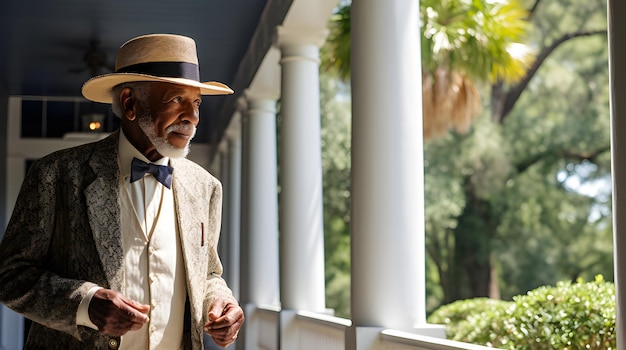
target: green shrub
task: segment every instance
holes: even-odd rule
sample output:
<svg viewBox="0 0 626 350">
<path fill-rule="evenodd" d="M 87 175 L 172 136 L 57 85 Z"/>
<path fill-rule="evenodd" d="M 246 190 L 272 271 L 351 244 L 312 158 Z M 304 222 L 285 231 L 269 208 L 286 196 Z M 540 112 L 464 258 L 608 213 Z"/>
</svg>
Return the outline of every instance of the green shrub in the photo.
<svg viewBox="0 0 626 350">
<path fill-rule="evenodd" d="M 507 349 L 537 350 L 550 349 L 616 349 L 615 320 L 616 320 L 615 291 L 614 285 L 598 276 L 594 282 L 560 282 L 555 286 L 540 287 L 525 294 L 514 297 L 512 302 L 500 301 L 483 298 L 459 301 L 439 308 L 429 317 L 428 322 L 446 325 L 448 338 L 465 342 Z"/>
<path fill-rule="evenodd" d="M 505 301 L 486 298 L 476 298 L 474 299 L 462 300 L 443 306 L 439 308 L 429 316 L 428 321 L 429 323 L 446 325 L 447 333 L 449 337 L 460 330 L 455 326 L 466 320 L 470 316 L 498 308 L 499 309 L 506 308 L 514 303 Z"/>
</svg>

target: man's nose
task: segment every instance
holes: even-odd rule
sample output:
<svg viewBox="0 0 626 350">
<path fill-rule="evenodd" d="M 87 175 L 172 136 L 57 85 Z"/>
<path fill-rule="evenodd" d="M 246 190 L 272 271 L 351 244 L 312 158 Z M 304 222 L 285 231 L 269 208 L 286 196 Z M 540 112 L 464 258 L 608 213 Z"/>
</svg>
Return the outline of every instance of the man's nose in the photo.
<svg viewBox="0 0 626 350">
<path fill-rule="evenodd" d="M 196 126 L 199 122 L 199 108 L 195 103 L 191 102 L 188 102 L 184 104 L 184 110 L 181 116 L 182 121 L 186 121 L 191 123 Z"/>
</svg>

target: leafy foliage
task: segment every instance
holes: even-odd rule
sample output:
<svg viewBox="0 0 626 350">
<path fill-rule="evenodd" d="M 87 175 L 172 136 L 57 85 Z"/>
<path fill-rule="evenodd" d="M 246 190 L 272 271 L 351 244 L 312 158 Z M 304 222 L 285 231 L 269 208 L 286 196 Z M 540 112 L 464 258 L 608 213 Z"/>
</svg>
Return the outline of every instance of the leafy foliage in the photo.
<svg viewBox="0 0 626 350">
<path fill-rule="evenodd" d="M 350 103 L 348 87 L 341 82 L 322 74 L 320 83 L 322 118 L 322 162 L 323 180 L 324 222 L 324 234 L 326 265 L 325 263 L 327 305 L 335 310 L 337 316 L 350 318 L 350 244 L 349 229 L 350 215 L 349 210 L 350 188 L 350 152 L 351 132 Z"/>
<path fill-rule="evenodd" d="M 528 80 L 515 84 L 477 85 L 483 98 L 481 103 L 485 112 L 475 119 L 467 133 L 452 132 L 426 142 L 424 152 L 425 176 L 425 219 L 427 259 L 427 309 L 432 310 L 443 304 L 456 300 L 488 295 L 508 299 L 539 286 L 580 277 L 588 279 L 599 273 L 613 276 L 612 249 L 608 86 L 606 36 L 597 35 L 606 24 L 604 1 L 562 0 L 543 2 L 527 0 L 524 4 L 531 22 L 527 43 L 540 53 L 534 65 L 528 69 Z M 349 315 L 349 276 L 350 125 L 348 87 L 325 75 L 322 84 L 322 108 L 326 265 L 328 306 L 338 310 L 337 315 Z M 458 0 L 462 6 L 478 6 L 474 0 Z M 349 12 L 337 12 L 338 16 L 349 19 Z M 348 35 L 339 41 L 346 50 L 345 41 Z M 488 1 L 496 5 L 504 1 Z M 444 0 L 440 6 L 452 3 Z M 421 51 L 425 57 L 432 53 Z"/>
<path fill-rule="evenodd" d="M 523 43 L 528 27 L 528 14 L 522 5 L 516 0 L 500 1 L 478 0 L 421 0 L 420 4 L 422 41 L 422 63 L 424 70 L 433 75 L 438 68 L 461 73 L 479 81 L 491 80 L 515 81 L 522 78 L 533 56 L 530 48 Z M 332 72 L 342 79 L 348 80 L 350 76 L 350 8 L 350 4 L 344 2 L 333 15 L 330 22 L 330 35 L 322 53 L 322 67 L 324 71 Z"/>
<path fill-rule="evenodd" d="M 350 65 L 351 35 L 351 21 L 350 12 L 351 8 L 349 4 L 344 4 L 342 7 L 341 5 L 331 18 L 329 26 L 330 34 L 325 44 L 321 49 L 321 56 L 322 60 L 321 67 L 324 72 L 332 74 L 345 81 L 349 81 L 351 69 Z"/>
<path fill-rule="evenodd" d="M 425 70 L 432 73 L 438 68 L 443 66 L 466 75 L 479 81 L 490 80 L 516 81 L 522 78 L 533 56 L 529 47 L 523 44 L 528 26 L 527 18 L 528 14 L 518 1 L 495 1 L 477 0 L 469 1 L 447 0 L 420 0 L 422 28 L 422 60 Z"/>
<path fill-rule="evenodd" d="M 428 263 L 439 267 L 439 278 L 445 302 L 478 296 L 509 297 L 539 286 L 565 279 L 589 278 L 598 273 L 612 277 L 612 250 L 610 208 L 610 171 L 607 54 L 606 36 L 582 36 L 562 44 L 543 59 L 506 118 L 493 118 L 494 111 L 477 119 L 468 135 L 450 134 L 425 144 L 425 195 L 427 239 L 429 256 Z M 559 38 L 586 28 L 600 28 L 605 25 L 602 4 L 570 0 L 543 3 L 533 11 L 532 45 L 541 50 L 551 43 L 544 38 Z M 586 17 L 580 17 L 580 7 L 590 11 Z"/>
<path fill-rule="evenodd" d="M 526 294 L 514 297 L 512 302 L 482 298 L 458 301 L 440 308 L 429 317 L 429 322 L 447 325 L 447 336 L 455 340 L 508 349 L 536 350 L 551 349 L 616 349 L 615 323 L 616 319 L 615 290 L 614 285 L 598 276 L 595 281 L 584 283 L 580 280 L 575 283 L 567 282 L 560 282 L 555 286 L 544 286 L 530 291 Z"/>
<path fill-rule="evenodd" d="M 420 5 L 421 22 L 422 70 L 423 133 L 426 140 L 445 134 L 451 129 L 463 133 L 468 132 L 472 121 L 481 111 L 480 96 L 475 85 L 477 82 L 492 81 L 516 82 L 523 77 L 533 57 L 531 48 L 522 43 L 528 23 L 526 11 L 517 0 L 500 1 L 480 0 L 421 0 Z M 350 33 L 351 27 L 350 4 L 340 6 L 330 21 L 330 34 L 328 42 L 322 50 L 322 68 L 347 81 L 350 76 L 350 52 L 351 44 Z"/>
</svg>

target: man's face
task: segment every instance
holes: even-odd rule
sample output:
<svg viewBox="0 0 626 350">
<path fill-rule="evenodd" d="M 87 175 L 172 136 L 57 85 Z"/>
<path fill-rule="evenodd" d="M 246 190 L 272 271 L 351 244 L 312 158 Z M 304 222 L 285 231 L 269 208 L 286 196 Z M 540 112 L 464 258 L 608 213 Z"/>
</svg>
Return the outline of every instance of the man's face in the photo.
<svg viewBox="0 0 626 350">
<path fill-rule="evenodd" d="M 189 143 L 196 133 L 196 127 L 199 122 L 199 108 L 201 101 L 200 89 L 198 88 L 166 83 L 149 83 L 149 96 L 147 100 L 140 103 L 141 107 L 138 117 L 139 126 L 161 155 L 174 158 L 185 157 L 189 151 Z"/>
</svg>

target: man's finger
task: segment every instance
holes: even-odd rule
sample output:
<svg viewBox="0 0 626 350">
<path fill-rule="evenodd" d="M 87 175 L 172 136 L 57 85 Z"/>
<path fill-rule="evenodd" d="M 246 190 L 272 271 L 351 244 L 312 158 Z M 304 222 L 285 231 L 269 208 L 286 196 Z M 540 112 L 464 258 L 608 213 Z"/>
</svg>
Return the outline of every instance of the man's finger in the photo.
<svg viewBox="0 0 626 350">
<path fill-rule="evenodd" d="M 244 321 L 244 317 L 243 312 L 237 312 L 237 308 L 215 320 L 210 321 L 205 324 L 204 327 L 205 332 L 213 336 L 223 336 L 225 339 L 229 339 L 236 335 Z"/>
<path fill-rule="evenodd" d="M 150 311 L 151 308 L 150 305 L 144 304 L 142 304 L 134 300 L 128 299 L 124 297 L 121 297 L 122 301 L 132 308 L 137 310 L 140 312 L 145 314 Z"/>
<path fill-rule="evenodd" d="M 221 317 L 225 312 L 226 301 L 220 299 L 215 301 L 212 305 L 210 310 L 209 311 L 208 316 L 209 320 L 214 321 Z"/>
<path fill-rule="evenodd" d="M 128 312 L 128 316 L 129 320 L 133 322 L 142 324 L 148 322 L 150 317 L 145 313 L 150 310 L 148 305 L 148 310 L 145 312 L 142 311 L 134 308 L 129 309 Z"/>
</svg>

